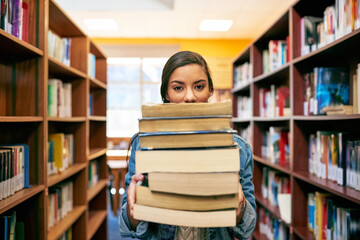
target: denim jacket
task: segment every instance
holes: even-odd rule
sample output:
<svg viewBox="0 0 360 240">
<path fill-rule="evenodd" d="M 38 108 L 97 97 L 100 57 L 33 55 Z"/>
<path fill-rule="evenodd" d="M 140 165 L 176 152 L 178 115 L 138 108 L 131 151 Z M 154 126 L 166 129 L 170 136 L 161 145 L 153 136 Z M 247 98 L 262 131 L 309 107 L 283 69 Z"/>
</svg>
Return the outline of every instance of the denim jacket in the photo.
<svg viewBox="0 0 360 240">
<path fill-rule="evenodd" d="M 254 193 L 254 186 L 252 182 L 253 174 L 253 162 L 251 146 L 242 138 L 234 133 L 233 137 L 234 141 L 239 145 L 240 157 L 240 169 L 239 173 L 241 186 L 247 202 L 247 206 L 240 223 L 234 227 L 210 228 L 206 228 L 206 239 L 235 239 L 248 239 L 254 231 L 256 224 L 256 209 Z M 126 203 L 127 196 L 126 191 L 122 199 L 122 203 L 121 212 L 119 218 L 119 224 L 120 232 L 122 237 L 129 237 L 141 239 L 174 239 L 175 231 L 176 227 L 162 224 L 150 224 L 147 222 L 141 221 L 138 225 L 135 232 L 131 230 L 126 208 L 127 208 Z M 138 135 L 134 135 L 132 141 L 132 150 L 128 168 L 128 172 L 125 177 L 126 189 L 128 187 L 131 181 L 131 177 L 135 174 L 135 151 L 140 150 L 140 144 Z M 154 232 L 154 226 L 156 230 Z"/>
</svg>

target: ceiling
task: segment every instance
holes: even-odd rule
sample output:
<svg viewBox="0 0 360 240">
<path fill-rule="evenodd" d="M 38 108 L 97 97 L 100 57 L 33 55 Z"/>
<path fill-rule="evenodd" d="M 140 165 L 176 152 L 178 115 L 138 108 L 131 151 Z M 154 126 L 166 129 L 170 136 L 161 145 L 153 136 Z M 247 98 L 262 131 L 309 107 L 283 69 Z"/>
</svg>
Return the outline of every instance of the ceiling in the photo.
<svg viewBox="0 0 360 240">
<path fill-rule="evenodd" d="M 204 39 L 252 39 L 257 37 L 261 34 L 285 12 L 296 0 L 100 0 L 55 0 L 84 32 L 91 37 L 128 38 L 181 38 Z M 200 32 L 199 26 L 202 19 L 232 19 L 234 23 L 228 32 Z M 118 25 L 118 30 L 90 30 L 85 27 L 83 20 L 87 18 L 113 18 Z"/>
</svg>

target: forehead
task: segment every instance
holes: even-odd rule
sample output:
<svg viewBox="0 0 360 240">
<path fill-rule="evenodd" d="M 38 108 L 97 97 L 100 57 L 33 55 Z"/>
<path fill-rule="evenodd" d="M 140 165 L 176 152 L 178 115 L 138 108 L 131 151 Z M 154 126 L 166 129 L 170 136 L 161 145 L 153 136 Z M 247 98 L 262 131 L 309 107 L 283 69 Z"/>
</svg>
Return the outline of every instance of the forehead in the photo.
<svg viewBox="0 0 360 240">
<path fill-rule="evenodd" d="M 173 71 L 170 77 L 170 79 L 179 78 L 189 78 L 189 77 L 193 78 L 197 78 L 206 79 L 207 81 L 207 76 L 204 67 L 198 64 L 189 64 L 177 68 Z"/>
</svg>

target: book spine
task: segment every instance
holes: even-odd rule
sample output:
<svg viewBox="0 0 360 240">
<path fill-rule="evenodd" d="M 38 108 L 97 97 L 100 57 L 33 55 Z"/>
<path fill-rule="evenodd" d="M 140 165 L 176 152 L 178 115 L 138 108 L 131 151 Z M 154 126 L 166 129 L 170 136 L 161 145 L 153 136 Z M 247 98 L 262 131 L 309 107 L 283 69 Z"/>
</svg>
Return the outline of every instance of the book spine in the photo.
<svg viewBox="0 0 360 240">
<path fill-rule="evenodd" d="M 29 15 L 28 4 L 26 2 L 22 2 L 22 40 L 26 42 L 28 42 L 29 34 L 28 30 L 29 26 Z"/>
</svg>

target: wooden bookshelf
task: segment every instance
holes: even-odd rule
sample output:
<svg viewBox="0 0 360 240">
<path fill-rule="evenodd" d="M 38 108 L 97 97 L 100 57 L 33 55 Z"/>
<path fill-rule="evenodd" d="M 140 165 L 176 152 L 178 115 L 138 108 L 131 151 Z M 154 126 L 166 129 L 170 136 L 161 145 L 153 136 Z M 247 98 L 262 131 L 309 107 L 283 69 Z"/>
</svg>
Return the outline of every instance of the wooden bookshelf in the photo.
<svg viewBox="0 0 360 240">
<path fill-rule="evenodd" d="M 84 79 L 86 78 L 86 74 L 79 70 L 73 67 L 69 66 L 66 65 L 62 63 L 50 56 L 48 56 L 49 69 L 49 73 L 50 72 L 57 75 L 62 75 L 63 77 L 74 78 L 80 78 Z"/>
<path fill-rule="evenodd" d="M 17 191 L 12 195 L 0 201 L 0 217 L 11 214 L 15 210 L 17 220 L 24 222 L 26 239 L 58 239 L 72 226 L 72 239 L 107 239 L 106 201 L 107 197 L 106 130 L 106 99 L 107 83 L 106 74 L 107 68 L 105 55 L 96 45 L 53 0 L 28 0 L 28 6 L 29 14 L 28 43 L 0 29 L 0 70 L 2 77 L 0 84 L 0 144 L 9 144 L 24 143 L 29 146 L 29 180 L 31 187 Z M 51 133 L 72 134 L 74 139 L 74 163 L 60 174 L 48 175 L 48 140 Z M 73 184 L 73 210 L 48 231 L 48 220 L 49 208 L 48 204 L 49 190 L 70 180 Z M 71 83 L 71 117 L 48 117 L 48 79 L 59 79 L 64 83 Z M 70 47 L 69 64 L 51 56 L 48 47 L 49 30 L 62 38 L 69 38 L 71 42 Z M 98 183 L 88 190 L 88 172 L 90 161 L 98 161 L 99 171 Z M 88 57 L 89 53 L 95 54 L 96 59 L 95 69 L 96 73 L 95 79 L 89 75 Z M 94 92 L 93 116 L 89 115 L 89 94 Z"/>
<path fill-rule="evenodd" d="M 84 206 L 75 206 L 72 211 L 69 213 L 53 227 L 49 229 L 47 236 L 49 240 L 52 239 L 56 240 L 57 239 L 80 218 L 80 216 L 84 214 L 86 209 L 86 207 Z"/>
<path fill-rule="evenodd" d="M 44 191 L 44 186 L 42 185 L 38 185 L 40 186 L 31 186 L 33 187 L 27 189 L 23 189 L 17 192 L 13 195 L 0 201 L 0 214 L 7 211 L 15 206 L 20 204 L 28 199 L 41 192 Z"/>
<path fill-rule="evenodd" d="M 0 122 L 41 122 L 43 121 L 43 117 L 36 117 L 38 116 L 30 117 L 19 117 L 5 116 L 7 117 L 0 116 Z"/>
<path fill-rule="evenodd" d="M 50 187 L 72 176 L 80 171 L 85 169 L 86 168 L 86 164 L 84 163 L 77 163 L 67 169 L 63 172 L 59 174 L 56 174 L 48 176 L 47 182 L 47 186 Z"/>
<path fill-rule="evenodd" d="M 88 240 L 92 239 L 94 235 L 106 218 L 107 214 L 107 211 L 105 210 L 99 210 L 95 211 L 90 211 L 89 215 L 89 219 L 88 223 L 89 229 L 87 237 Z"/>
<path fill-rule="evenodd" d="M 337 116 L 304 116 L 303 108 L 304 90 L 304 83 L 303 74 L 311 71 L 315 67 L 334 67 L 339 66 L 348 68 L 351 76 L 355 73 L 357 63 L 360 63 L 360 53 L 358 45 L 360 38 L 360 29 L 355 30 L 324 46 L 305 55 L 301 55 L 301 30 L 300 21 L 303 16 L 312 16 L 323 17 L 325 8 L 334 3 L 324 1 L 316 2 L 305 0 L 299 0 L 283 13 L 275 23 L 251 43 L 233 61 L 233 69 L 247 62 L 252 64 L 252 78 L 249 84 L 241 86 L 235 86 L 235 75 L 234 79 L 234 86 L 232 90 L 233 98 L 233 115 L 232 122 L 234 128 L 240 131 L 250 127 L 250 142 L 253 149 L 254 168 L 253 181 L 255 186 L 256 200 L 258 205 L 264 208 L 280 219 L 281 217 L 278 211 L 268 204 L 261 195 L 262 174 L 264 166 L 289 176 L 292 198 L 292 221 L 288 225 L 291 239 L 315 239 L 313 235 L 307 228 L 308 201 L 308 193 L 316 191 L 331 193 L 340 203 L 360 209 L 360 192 L 351 188 L 341 186 L 332 181 L 321 179 L 309 173 L 308 158 L 309 135 L 317 131 L 329 131 L 350 132 L 360 136 L 358 128 L 360 114 Z M 281 126 L 289 129 L 289 135 L 290 159 L 288 164 L 284 165 L 274 164 L 262 157 L 263 134 L 269 126 Z M 272 84 L 276 86 L 288 86 L 290 91 L 290 115 L 285 117 L 260 117 L 260 88 L 268 88 Z M 289 35 L 289 61 L 271 72 L 263 73 L 263 50 L 267 49 L 269 40 L 284 40 Z M 241 118 L 237 112 L 237 98 L 246 96 L 252 99 L 252 109 L 253 115 L 248 119 Z M 253 235 L 253 239 L 263 239 L 257 227 Z M 352 102 L 352 83 L 350 83 L 350 105 Z"/>
<path fill-rule="evenodd" d="M 105 155 L 107 151 L 107 148 L 94 148 L 90 150 L 90 153 L 88 159 L 89 161 L 101 156 Z"/>
<path fill-rule="evenodd" d="M 51 122 L 84 122 L 86 121 L 86 117 L 48 117 L 48 121 Z"/>
<path fill-rule="evenodd" d="M 268 238 L 264 235 L 262 234 L 256 229 L 253 234 L 252 238 L 256 240 L 268 240 Z"/>
<path fill-rule="evenodd" d="M 96 185 L 89 189 L 88 190 L 87 196 L 87 200 L 90 201 L 106 186 L 107 180 L 105 179 L 101 179 Z"/>
</svg>

